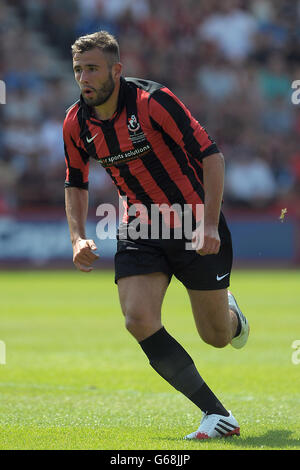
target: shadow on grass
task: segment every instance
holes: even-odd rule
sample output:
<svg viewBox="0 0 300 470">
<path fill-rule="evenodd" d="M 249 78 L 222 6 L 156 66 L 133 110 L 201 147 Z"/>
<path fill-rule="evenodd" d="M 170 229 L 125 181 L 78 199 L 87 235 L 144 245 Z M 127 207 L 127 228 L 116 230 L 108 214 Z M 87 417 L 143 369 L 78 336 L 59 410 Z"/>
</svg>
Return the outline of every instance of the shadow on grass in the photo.
<svg viewBox="0 0 300 470">
<path fill-rule="evenodd" d="M 209 446 L 210 442 L 212 445 L 217 443 L 229 449 L 231 446 L 236 448 L 237 447 L 241 449 L 262 449 L 266 448 L 275 450 L 294 449 L 300 449 L 300 439 L 292 438 L 291 436 L 294 432 L 284 429 L 280 429 L 276 430 L 270 430 L 259 436 L 236 437 L 236 436 L 224 439 L 200 441 L 192 440 L 190 442 L 195 450 L 201 446 L 201 442 L 206 442 Z M 170 438 L 171 441 L 179 441 L 179 439 Z"/>
<path fill-rule="evenodd" d="M 257 449 L 266 447 L 274 449 L 300 449 L 300 440 L 292 437 L 293 432 L 285 429 L 278 429 L 276 430 L 269 430 L 263 434 L 258 436 L 250 436 L 244 437 L 242 436 L 236 439 L 232 439 L 228 440 L 228 443 L 241 448 L 245 447 L 249 448 L 253 448 Z"/>
</svg>

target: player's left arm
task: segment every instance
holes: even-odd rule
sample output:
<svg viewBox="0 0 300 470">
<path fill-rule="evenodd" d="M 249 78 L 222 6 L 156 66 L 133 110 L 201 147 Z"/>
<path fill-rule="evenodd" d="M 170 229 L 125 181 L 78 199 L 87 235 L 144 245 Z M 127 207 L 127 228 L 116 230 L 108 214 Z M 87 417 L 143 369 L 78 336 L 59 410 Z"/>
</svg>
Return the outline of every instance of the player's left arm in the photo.
<svg viewBox="0 0 300 470">
<path fill-rule="evenodd" d="M 197 160 L 201 167 L 204 158 L 219 152 L 219 150 L 216 144 L 206 131 L 206 130 L 192 115 L 188 108 L 167 88 L 161 88 L 153 93 L 149 100 L 149 115 L 153 126 L 158 130 L 162 131 L 172 138 L 172 140 L 186 152 L 189 158 Z"/>
<path fill-rule="evenodd" d="M 204 214 L 204 223 L 203 244 L 200 249 L 197 246 L 197 233 L 194 234 L 193 242 L 196 244 L 196 250 L 199 255 L 218 254 L 220 247 L 220 238 L 218 228 L 220 214 L 224 188 L 224 158 L 222 154 L 218 152 L 203 159 L 203 175 L 205 195 Z"/>
<path fill-rule="evenodd" d="M 222 201 L 224 185 L 224 159 L 216 144 L 211 138 L 206 131 L 192 115 L 182 102 L 167 88 L 162 88 L 154 93 L 149 101 L 149 112 L 152 122 L 156 128 L 161 130 L 167 134 L 187 153 L 189 157 L 197 160 L 203 171 L 203 177 L 205 194 L 204 217 L 204 235 L 203 240 L 199 238 L 199 232 L 195 233 L 193 241 L 196 250 L 200 255 L 217 254 L 220 248 L 220 239 L 218 231 L 218 226 Z M 203 243 L 201 247 L 198 242 Z"/>
</svg>

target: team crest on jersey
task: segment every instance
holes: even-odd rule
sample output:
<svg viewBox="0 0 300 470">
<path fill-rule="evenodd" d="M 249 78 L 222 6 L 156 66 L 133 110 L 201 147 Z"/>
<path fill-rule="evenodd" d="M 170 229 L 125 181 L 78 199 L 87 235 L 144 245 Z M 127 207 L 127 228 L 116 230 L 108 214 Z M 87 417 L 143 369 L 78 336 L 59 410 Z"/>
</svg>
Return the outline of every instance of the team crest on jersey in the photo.
<svg viewBox="0 0 300 470">
<path fill-rule="evenodd" d="M 136 132 L 140 129 L 140 125 L 137 120 L 137 118 L 133 113 L 128 120 L 128 128 L 130 132 Z"/>
<path fill-rule="evenodd" d="M 144 132 L 143 132 L 141 127 L 135 114 L 131 114 L 128 118 L 128 122 L 127 126 L 129 131 L 129 138 L 130 140 L 134 145 L 139 144 L 143 144 L 146 142 L 146 138 Z"/>
</svg>

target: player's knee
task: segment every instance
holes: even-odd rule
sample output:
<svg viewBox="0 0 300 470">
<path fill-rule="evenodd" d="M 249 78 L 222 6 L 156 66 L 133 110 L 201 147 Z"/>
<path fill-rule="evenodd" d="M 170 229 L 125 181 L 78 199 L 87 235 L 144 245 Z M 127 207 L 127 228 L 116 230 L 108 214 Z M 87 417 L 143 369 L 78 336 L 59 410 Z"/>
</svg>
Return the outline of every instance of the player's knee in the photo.
<svg viewBox="0 0 300 470">
<path fill-rule="evenodd" d="M 230 337 L 230 333 L 226 330 L 213 330 L 202 335 L 202 337 L 203 341 L 212 346 L 218 348 L 223 348 L 227 346 L 230 342 L 231 338 Z"/>
<path fill-rule="evenodd" d="M 128 314 L 126 315 L 125 316 L 125 326 L 128 331 L 133 334 L 137 330 L 142 330 L 145 325 L 145 321 L 141 318 L 138 316 Z"/>
<path fill-rule="evenodd" d="M 137 309 L 130 309 L 124 312 L 126 329 L 137 339 L 143 338 L 153 333 L 158 327 L 157 323 L 152 315 L 148 312 L 141 308 Z"/>
<path fill-rule="evenodd" d="M 211 344 L 213 346 L 216 348 L 222 348 L 226 347 L 229 343 L 230 341 L 228 337 L 223 336 L 219 336 L 214 338 Z"/>
</svg>

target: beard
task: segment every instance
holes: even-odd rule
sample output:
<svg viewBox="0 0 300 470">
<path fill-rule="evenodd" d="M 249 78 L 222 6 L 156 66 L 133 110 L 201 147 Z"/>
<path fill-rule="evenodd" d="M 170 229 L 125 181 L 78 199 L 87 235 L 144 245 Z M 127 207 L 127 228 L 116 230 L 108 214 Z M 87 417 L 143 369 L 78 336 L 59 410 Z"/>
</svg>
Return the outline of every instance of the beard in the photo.
<svg viewBox="0 0 300 470">
<path fill-rule="evenodd" d="M 101 88 L 97 89 L 94 89 L 96 93 L 95 96 L 91 97 L 87 96 L 88 95 L 83 96 L 83 98 L 86 104 L 93 107 L 99 106 L 103 104 L 109 99 L 113 92 L 115 88 L 115 84 L 113 80 L 112 74 L 113 73 L 109 72 L 109 76 L 105 83 L 103 84 Z"/>
</svg>

